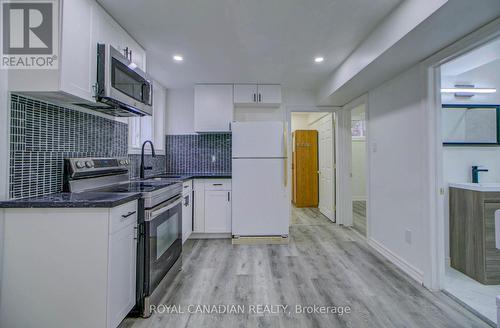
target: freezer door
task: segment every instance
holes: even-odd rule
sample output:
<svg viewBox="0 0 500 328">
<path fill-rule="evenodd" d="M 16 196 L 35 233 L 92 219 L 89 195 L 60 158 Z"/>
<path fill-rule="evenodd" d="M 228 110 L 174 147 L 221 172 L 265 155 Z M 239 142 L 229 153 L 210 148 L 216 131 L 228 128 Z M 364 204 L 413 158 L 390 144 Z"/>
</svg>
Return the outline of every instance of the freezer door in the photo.
<svg viewBox="0 0 500 328">
<path fill-rule="evenodd" d="M 284 126 L 282 122 L 234 122 L 232 126 L 232 158 L 279 158 L 284 157 Z"/>
<path fill-rule="evenodd" d="M 284 166 L 284 159 L 233 159 L 232 164 L 232 234 L 236 236 L 273 236 L 288 235 L 289 225 L 290 204 L 288 194 L 288 189 L 285 185 Z"/>
</svg>

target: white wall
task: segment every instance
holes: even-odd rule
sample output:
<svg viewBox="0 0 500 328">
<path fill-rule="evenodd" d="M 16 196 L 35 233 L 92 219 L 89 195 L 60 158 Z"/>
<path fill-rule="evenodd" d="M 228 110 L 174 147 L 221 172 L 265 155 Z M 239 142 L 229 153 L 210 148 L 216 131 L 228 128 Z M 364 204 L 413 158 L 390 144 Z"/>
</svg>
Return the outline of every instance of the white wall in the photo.
<svg viewBox="0 0 500 328">
<path fill-rule="evenodd" d="M 442 76 L 442 87 L 451 88 L 456 84 L 471 84 L 481 88 L 496 88 L 498 93 L 490 94 L 479 94 L 475 95 L 471 98 L 457 98 L 452 94 L 442 94 L 442 104 L 493 104 L 497 105 L 500 104 L 500 52 L 498 55 L 499 59 L 496 60 L 472 70 L 456 76 Z"/>
<path fill-rule="evenodd" d="M 420 103 L 425 80 L 421 79 L 419 68 L 416 66 L 368 93 L 368 146 L 370 151 L 369 162 L 370 171 L 369 180 L 369 209 L 370 241 L 387 255 L 391 255 L 395 261 L 416 279 L 422 281 L 426 255 L 423 232 L 425 209 L 428 202 L 425 182 L 428 176 L 425 159 L 428 157 L 426 149 L 426 114 Z M 405 241 L 406 230 L 411 233 L 411 241 Z"/>
<path fill-rule="evenodd" d="M 167 92 L 167 111 L 165 117 L 166 134 L 194 134 L 194 87 L 182 89 L 169 89 Z M 309 90 L 292 89 L 282 88 L 283 103 L 281 108 L 239 108 L 235 109 L 235 120 L 245 121 L 246 120 L 275 120 L 280 121 L 285 118 L 284 111 L 289 107 L 299 107 L 303 106 L 308 107 L 314 106 L 315 100 L 315 95 L 313 91 Z"/>
<path fill-rule="evenodd" d="M 309 122 L 309 114 L 299 113 L 292 113 L 291 127 L 291 131 L 293 132 L 297 130 L 306 130 L 310 129 Z"/>
<path fill-rule="evenodd" d="M 365 200 L 367 199 L 366 194 L 366 143 L 365 139 L 353 139 L 352 144 L 352 197 L 354 201 Z"/>
</svg>

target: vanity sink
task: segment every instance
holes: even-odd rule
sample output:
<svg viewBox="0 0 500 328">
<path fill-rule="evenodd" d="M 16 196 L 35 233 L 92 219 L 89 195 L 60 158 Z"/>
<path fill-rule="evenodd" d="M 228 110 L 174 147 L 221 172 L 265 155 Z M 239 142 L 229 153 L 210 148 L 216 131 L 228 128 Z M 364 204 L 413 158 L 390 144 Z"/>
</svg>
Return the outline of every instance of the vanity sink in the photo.
<svg viewBox="0 0 500 328">
<path fill-rule="evenodd" d="M 483 192 L 500 192 L 500 183 L 451 183 L 450 186 L 452 188 L 464 189 L 469 190 Z"/>
</svg>

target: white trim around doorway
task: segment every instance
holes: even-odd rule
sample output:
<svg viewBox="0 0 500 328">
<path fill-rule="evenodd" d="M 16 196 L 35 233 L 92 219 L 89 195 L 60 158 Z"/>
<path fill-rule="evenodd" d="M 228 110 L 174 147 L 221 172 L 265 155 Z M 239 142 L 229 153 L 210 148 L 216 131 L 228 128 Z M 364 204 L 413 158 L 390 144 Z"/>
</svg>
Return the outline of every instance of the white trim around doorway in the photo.
<svg viewBox="0 0 500 328">
<path fill-rule="evenodd" d="M 292 139 L 292 131 L 291 123 L 292 113 L 298 113 L 296 112 L 305 113 L 332 113 L 335 124 L 335 130 L 337 130 L 337 123 L 336 112 L 342 109 L 340 107 L 326 106 L 319 106 L 297 105 L 290 105 L 285 107 L 284 116 L 285 124 L 287 128 L 287 139 L 291 141 Z M 288 176 L 292 178 L 292 169 L 291 164 L 292 160 L 288 160 Z M 288 154 L 292 155 L 292 141 L 287 143 L 288 150 Z M 289 191 L 290 199 L 291 201 L 292 187 L 292 183 L 289 183 L 288 187 Z M 335 169 L 335 179 L 337 182 L 338 176 L 338 171 L 339 170 Z M 334 218 L 337 219 L 338 212 L 336 206 L 335 209 Z M 337 186 L 335 186 L 335 194 L 337 194 Z M 337 140 L 335 140 L 335 149 L 337 146 Z M 290 223 L 291 221 L 291 206 L 290 208 Z M 338 221 L 335 222 L 338 224 Z"/>
<path fill-rule="evenodd" d="M 442 290 L 445 272 L 445 266 L 444 219 L 444 202 L 442 192 L 444 187 L 442 145 L 441 122 L 440 71 L 442 65 L 500 36 L 500 18 L 498 18 L 432 56 L 421 63 L 420 68 L 422 80 L 428 86 L 423 90 L 422 101 L 422 107 L 425 111 L 427 117 L 428 131 L 423 131 L 427 134 L 428 157 L 427 167 L 429 174 L 427 186 L 429 206 L 425 209 L 428 219 L 424 221 L 424 231 L 430 232 L 426 235 L 426 257 L 423 284 L 431 290 Z"/>
</svg>

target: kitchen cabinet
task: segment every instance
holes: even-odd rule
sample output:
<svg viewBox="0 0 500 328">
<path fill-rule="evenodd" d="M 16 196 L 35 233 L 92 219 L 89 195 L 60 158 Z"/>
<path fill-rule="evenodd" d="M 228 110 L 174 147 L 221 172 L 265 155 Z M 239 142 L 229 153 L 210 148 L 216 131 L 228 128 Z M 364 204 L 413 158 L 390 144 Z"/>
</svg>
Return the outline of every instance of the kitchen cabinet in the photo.
<svg viewBox="0 0 500 328">
<path fill-rule="evenodd" d="M 231 233 L 231 226 L 232 222 L 231 213 L 231 179 L 194 179 L 194 227 L 193 232 L 198 233 Z"/>
<path fill-rule="evenodd" d="M 216 233 L 231 233 L 231 191 L 211 190 L 207 190 L 205 193 L 205 232 Z"/>
<path fill-rule="evenodd" d="M 146 66 L 146 51 L 94 0 L 65 0 L 59 2 L 60 19 L 59 60 L 57 69 L 25 70 L 11 70 L 9 74 L 9 91 L 17 92 L 32 97 L 61 105 L 76 104 L 84 104 L 91 105 L 95 103 L 94 99 L 97 67 L 97 43 L 103 43 L 110 44 L 120 51 L 127 47 L 132 51 L 132 58 L 134 63 L 144 71 Z"/>
<path fill-rule="evenodd" d="M 129 224 L 122 227 L 110 235 L 109 240 L 109 276 L 108 280 L 109 284 L 108 291 L 108 327 L 117 327 L 119 324 L 135 305 L 136 301 L 136 263 L 137 245 L 135 237 L 135 231 L 137 216 L 134 220 L 129 220 Z"/>
<path fill-rule="evenodd" d="M 252 105 L 267 106 L 271 107 L 280 106 L 282 99 L 281 90 L 281 86 L 277 84 L 234 84 L 234 105 L 239 106 Z"/>
<path fill-rule="evenodd" d="M 231 123 L 233 119 L 234 104 L 233 103 L 233 85 L 229 84 L 197 84 L 195 87 L 194 114 L 194 128 L 196 132 L 229 132 L 231 128 Z"/>
<path fill-rule="evenodd" d="M 192 199 L 193 197 L 192 180 L 188 180 L 183 183 L 183 189 L 182 196 L 183 194 L 182 209 L 182 244 L 188 239 L 191 234 L 193 230 L 193 201 Z"/>
<path fill-rule="evenodd" d="M 193 223 L 193 232 L 200 233 L 205 233 L 205 217 L 204 213 L 205 209 L 205 179 L 195 179 L 193 183 L 194 195 L 194 209 L 193 213 L 194 217 Z"/>
<path fill-rule="evenodd" d="M 0 327 L 57 327 L 69 321 L 79 327 L 116 328 L 135 304 L 137 240 L 135 240 L 138 204 L 136 200 L 113 208 L 16 208 L 4 210 L 5 236 L 2 269 L 3 274 L 0 283 L 3 298 L 0 307 Z M 21 309 L 30 308 L 30 316 L 23 315 Z"/>
<path fill-rule="evenodd" d="M 152 116 L 136 117 L 132 117 L 128 119 L 129 129 L 129 154 L 140 154 L 142 145 L 144 141 L 149 140 L 153 141 L 156 153 L 159 154 L 165 154 L 165 124 L 166 102 L 166 89 L 158 81 L 153 81 L 153 112 Z M 148 146 L 147 151 L 150 151 Z"/>
</svg>

